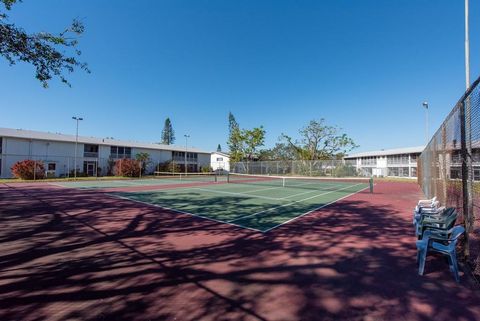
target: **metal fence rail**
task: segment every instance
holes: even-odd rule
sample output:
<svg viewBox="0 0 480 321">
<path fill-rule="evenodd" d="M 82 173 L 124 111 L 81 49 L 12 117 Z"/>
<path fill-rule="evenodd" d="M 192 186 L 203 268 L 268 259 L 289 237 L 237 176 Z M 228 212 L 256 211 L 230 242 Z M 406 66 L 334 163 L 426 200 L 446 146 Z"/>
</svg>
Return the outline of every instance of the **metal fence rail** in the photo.
<svg viewBox="0 0 480 321">
<path fill-rule="evenodd" d="M 358 169 L 350 163 L 342 160 L 281 160 L 279 161 L 265 161 L 243 162 L 232 163 L 230 167 L 232 173 L 250 174 L 291 176 L 322 176 L 345 177 L 359 176 L 368 177 L 372 175 L 361 169 Z"/>
<path fill-rule="evenodd" d="M 449 207 L 456 207 L 461 216 L 460 221 L 464 223 L 468 232 L 466 245 L 464 249 L 464 253 L 471 263 L 475 265 L 476 270 L 480 275 L 480 264 L 476 264 L 480 256 L 480 225 L 478 219 L 480 212 L 480 93 L 479 78 L 461 98 L 436 132 L 420 156 L 418 162 L 418 181 L 425 195 L 430 198 L 436 196 L 442 203 Z"/>
</svg>

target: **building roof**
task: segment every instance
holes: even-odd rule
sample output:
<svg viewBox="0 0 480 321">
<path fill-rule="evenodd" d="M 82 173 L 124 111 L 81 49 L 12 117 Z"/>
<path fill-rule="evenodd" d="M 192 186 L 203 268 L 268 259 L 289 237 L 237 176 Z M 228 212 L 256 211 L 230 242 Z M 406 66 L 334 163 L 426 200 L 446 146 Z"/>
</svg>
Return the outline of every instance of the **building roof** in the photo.
<svg viewBox="0 0 480 321">
<path fill-rule="evenodd" d="M 185 151 L 185 146 L 180 146 L 151 143 L 147 143 L 130 141 L 107 138 L 98 138 L 94 137 L 78 136 L 78 142 L 84 144 L 106 145 L 111 146 L 120 146 L 158 150 L 181 151 Z M 44 132 L 20 129 L 2 128 L 0 126 L 0 137 L 7 137 L 27 139 L 38 140 L 42 140 L 62 142 L 75 142 L 77 136 L 57 133 Z M 188 147 L 187 152 L 203 153 L 210 154 L 208 152 L 197 149 L 193 147 Z"/>
<path fill-rule="evenodd" d="M 425 146 L 419 146 L 415 147 L 411 147 L 392 149 L 388 149 L 377 151 L 373 151 L 356 153 L 348 155 L 344 157 L 345 159 L 354 158 L 364 157 L 381 156 L 392 155 L 403 154 L 420 153 L 424 150 Z"/>
<path fill-rule="evenodd" d="M 217 154 L 225 157 L 230 157 L 229 154 L 222 152 L 221 152 L 216 151 L 211 153 L 213 156 L 213 154 Z"/>
</svg>

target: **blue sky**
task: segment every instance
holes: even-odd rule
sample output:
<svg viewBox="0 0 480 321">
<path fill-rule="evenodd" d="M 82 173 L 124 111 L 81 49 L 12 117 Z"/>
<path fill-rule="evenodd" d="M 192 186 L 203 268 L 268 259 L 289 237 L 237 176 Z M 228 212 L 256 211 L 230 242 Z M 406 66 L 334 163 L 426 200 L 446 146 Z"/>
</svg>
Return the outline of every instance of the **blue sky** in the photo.
<svg viewBox="0 0 480 321">
<path fill-rule="evenodd" d="M 150 142 L 159 141 L 164 119 L 170 117 L 177 135 L 177 144 L 184 144 L 183 133 L 191 136 L 189 145 L 213 151 L 219 143 L 226 149 L 228 111 L 233 112 L 242 127 L 264 126 L 267 132 L 266 147 L 272 147 L 282 132 L 292 136 L 311 119 L 325 118 L 329 124 L 338 125 L 360 145 L 357 151 L 421 145 L 425 142 L 423 100 L 430 102 L 430 134 L 437 128 L 464 91 L 464 1 L 438 0 L 408 0 L 254 1 L 199 1 L 96 1 L 26 0 L 12 8 L 9 19 L 29 31 L 60 31 L 77 16 L 85 23 L 86 31 L 80 40 L 81 60 L 88 63 L 92 73 L 77 72 L 68 77 L 74 87 L 63 86 L 59 81 L 51 81 L 49 89 L 43 89 L 34 76 L 34 67 L 21 63 L 11 67 L 0 57 L 1 87 L 0 126 L 74 134 L 75 125 L 70 116 L 79 115 L 85 118 L 80 127 L 80 134 Z M 478 76 L 479 65 L 480 5 L 471 0 L 471 81 Z"/>
</svg>

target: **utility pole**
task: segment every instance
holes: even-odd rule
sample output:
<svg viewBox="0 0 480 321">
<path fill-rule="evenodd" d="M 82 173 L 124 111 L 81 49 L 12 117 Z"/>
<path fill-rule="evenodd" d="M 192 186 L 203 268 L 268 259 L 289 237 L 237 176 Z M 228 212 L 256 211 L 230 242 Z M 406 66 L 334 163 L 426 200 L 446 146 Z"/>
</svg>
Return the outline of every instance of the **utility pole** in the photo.
<svg viewBox="0 0 480 321">
<path fill-rule="evenodd" d="M 75 116 L 74 115 L 71 119 L 76 120 L 76 135 L 74 159 L 74 177 L 75 181 L 77 177 L 77 158 L 78 140 L 78 135 L 79 121 L 82 121 L 83 119 L 83 118 Z"/>
<path fill-rule="evenodd" d="M 187 175 L 188 170 L 187 169 L 187 152 L 188 138 L 191 136 L 186 134 L 184 135 L 185 139 L 185 174 Z"/>
</svg>

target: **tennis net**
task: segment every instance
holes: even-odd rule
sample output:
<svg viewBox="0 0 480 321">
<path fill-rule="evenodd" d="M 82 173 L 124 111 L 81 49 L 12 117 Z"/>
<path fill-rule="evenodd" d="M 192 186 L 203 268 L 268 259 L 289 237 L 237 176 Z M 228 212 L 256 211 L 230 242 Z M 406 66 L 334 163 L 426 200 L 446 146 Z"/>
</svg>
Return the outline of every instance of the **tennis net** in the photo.
<svg viewBox="0 0 480 321">
<path fill-rule="evenodd" d="M 352 177 L 348 178 L 326 177 L 279 176 L 261 175 L 252 175 L 248 174 L 228 173 L 227 183 L 240 184 L 247 184 L 263 186 L 310 189 L 327 190 L 359 190 L 369 188 L 370 192 L 373 192 L 373 178 L 363 177 Z"/>
<path fill-rule="evenodd" d="M 217 174 L 214 172 L 206 172 L 208 173 L 200 172 L 183 173 L 179 172 L 166 172 L 156 171 L 155 173 L 154 171 L 155 178 L 162 179 L 168 179 L 188 181 L 206 181 L 217 182 Z"/>
</svg>

